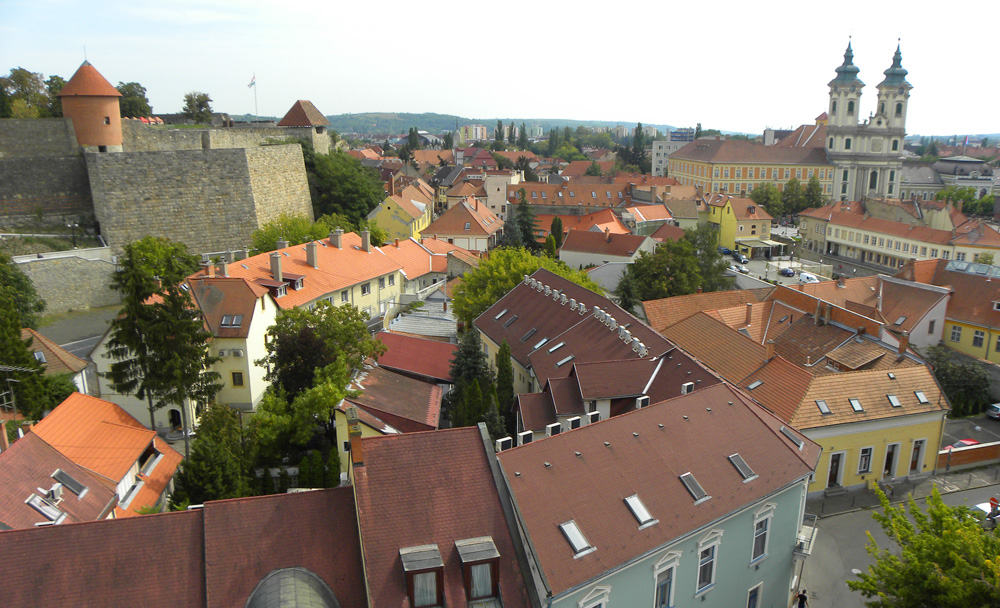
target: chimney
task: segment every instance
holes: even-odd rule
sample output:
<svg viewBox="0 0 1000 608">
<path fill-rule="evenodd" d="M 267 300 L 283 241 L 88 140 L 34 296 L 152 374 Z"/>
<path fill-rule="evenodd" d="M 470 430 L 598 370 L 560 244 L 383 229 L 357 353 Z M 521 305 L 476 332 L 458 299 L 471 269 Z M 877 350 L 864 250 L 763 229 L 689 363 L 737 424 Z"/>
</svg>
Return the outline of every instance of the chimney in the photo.
<svg viewBox="0 0 1000 608">
<path fill-rule="evenodd" d="M 306 244 L 306 258 L 307 264 L 313 268 L 318 268 L 318 246 L 315 241 L 311 241 Z"/>
<path fill-rule="evenodd" d="M 335 231 L 330 232 L 329 239 L 330 245 L 335 247 L 339 249 L 342 248 L 342 243 L 343 229 L 338 227 Z"/>
<path fill-rule="evenodd" d="M 774 358 L 775 354 L 775 346 L 774 341 L 775 340 L 771 339 L 766 341 L 765 345 L 766 347 L 766 361 L 769 361 Z"/>
<path fill-rule="evenodd" d="M 240 260 L 245 259 L 249 257 L 249 253 L 248 249 L 244 248 L 238 252 L 239 258 Z"/>
<path fill-rule="evenodd" d="M 903 332 L 899 337 L 898 352 L 897 350 L 899 356 L 902 357 L 908 349 L 909 343 L 909 339 L 908 332 Z"/>
<path fill-rule="evenodd" d="M 211 261 L 205 261 L 200 263 L 204 272 L 205 276 L 209 278 L 214 278 L 214 266 Z"/>
<path fill-rule="evenodd" d="M 607 242 L 610 242 L 611 240 L 611 236 L 609 228 L 605 228 L 605 237 Z"/>
<path fill-rule="evenodd" d="M 390 176 L 387 185 L 388 192 L 388 196 L 395 196 L 395 179 Z"/>
<path fill-rule="evenodd" d="M 225 258 L 218 264 L 218 275 L 221 277 L 228 277 L 228 266 L 229 262 Z"/>
<path fill-rule="evenodd" d="M 839 275 L 837 279 L 837 283 L 836 283 L 838 288 L 844 288 L 846 287 L 844 275 Z"/>
<path fill-rule="evenodd" d="M 363 450 L 361 441 L 362 437 L 362 433 L 358 413 L 357 406 L 350 405 L 347 409 L 349 444 L 350 442 L 351 462 L 353 466 L 364 466 Z"/>
<path fill-rule="evenodd" d="M 399 246 L 399 238 L 395 238 L 395 242 L 394 243 L 396 248 L 400 247 Z"/>
<path fill-rule="evenodd" d="M 822 309 L 823 304 L 822 300 L 817 299 L 816 303 L 816 307 L 814 315 L 814 324 L 817 326 L 821 325 L 823 308 Z"/>
<path fill-rule="evenodd" d="M 831 313 L 832 309 L 832 303 L 826 303 L 824 315 L 824 324 L 828 325 L 830 322 Z"/>
<path fill-rule="evenodd" d="M 654 205 L 657 201 L 657 196 L 658 190 L 657 186 L 651 184 L 650 189 L 650 202 Z"/>
<path fill-rule="evenodd" d="M 235 253 L 231 250 L 227 250 L 223 255 L 222 259 L 224 262 L 231 263 L 235 260 Z"/>
<path fill-rule="evenodd" d="M 289 242 L 283 238 L 279 238 L 276 244 L 277 246 L 276 248 L 279 250 L 287 248 L 289 246 Z"/>
<path fill-rule="evenodd" d="M 361 234 L 362 240 L 362 249 L 367 252 L 370 252 L 371 248 L 370 236 L 370 232 L 367 228 L 362 230 Z"/>
<path fill-rule="evenodd" d="M 811 364 L 811 355 L 806 354 L 806 366 L 810 366 Z"/>
<path fill-rule="evenodd" d="M 5 452 L 9 447 L 9 443 L 7 435 L 6 420 L 0 420 L 0 453 Z"/>
<path fill-rule="evenodd" d="M 745 325 L 751 325 L 752 309 L 752 303 L 747 302 L 745 308 Z"/>
<path fill-rule="evenodd" d="M 270 261 L 271 273 L 274 280 L 279 282 L 283 281 L 282 268 L 282 254 L 274 252 L 270 254 Z"/>
</svg>

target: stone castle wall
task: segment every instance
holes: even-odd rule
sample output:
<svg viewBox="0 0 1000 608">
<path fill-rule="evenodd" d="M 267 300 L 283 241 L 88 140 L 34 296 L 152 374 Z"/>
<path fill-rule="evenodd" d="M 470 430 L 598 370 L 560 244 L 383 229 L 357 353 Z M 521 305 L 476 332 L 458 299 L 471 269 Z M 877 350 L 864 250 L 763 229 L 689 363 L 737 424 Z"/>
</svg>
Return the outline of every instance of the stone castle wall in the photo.
<svg viewBox="0 0 1000 608">
<path fill-rule="evenodd" d="M 60 156 L 68 156 L 80 153 L 71 119 L 66 118 L 50 118 L 46 119 L 0 119 L 0 159 Z"/>
<path fill-rule="evenodd" d="M 69 220 L 89 222 L 93 215 L 93 208 L 86 168 L 82 154 L 71 156 L 54 156 L 42 158 L 0 158 L 0 226 L 17 226 L 43 218 L 49 221 Z"/>
<path fill-rule="evenodd" d="M 31 280 L 36 290 L 46 303 L 46 313 L 55 313 L 120 304 L 119 294 L 109 286 L 116 266 L 107 256 L 61 255 L 47 254 L 55 257 L 32 258 L 25 256 L 21 259 L 15 259 L 18 266 Z"/>
<path fill-rule="evenodd" d="M 122 122 L 123 142 L 123 152 L 142 152 L 192 150 L 199 150 L 203 148 L 203 135 L 208 129 L 170 129 L 152 128 L 139 121 L 126 120 Z"/>
<path fill-rule="evenodd" d="M 299 144 L 284 144 L 245 149 L 246 153 L 257 222 L 258 226 L 271 222 L 283 214 L 313 218 L 313 212 L 304 165 L 302 149 Z"/>
<path fill-rule="evenodd" d="M 249 127 L 189 129 L 175 129 L 152 127 L 137 121 L 123 121 L 123 152 L 164 151 L 211 149 L 246 148 L 254 148 L 303 138 L 312 139 L 315 149 L 322 154 L 329 150 L 329 137 L 327 133 L 316 134 L 312 128 L 276 127 Z"/>
</svg>

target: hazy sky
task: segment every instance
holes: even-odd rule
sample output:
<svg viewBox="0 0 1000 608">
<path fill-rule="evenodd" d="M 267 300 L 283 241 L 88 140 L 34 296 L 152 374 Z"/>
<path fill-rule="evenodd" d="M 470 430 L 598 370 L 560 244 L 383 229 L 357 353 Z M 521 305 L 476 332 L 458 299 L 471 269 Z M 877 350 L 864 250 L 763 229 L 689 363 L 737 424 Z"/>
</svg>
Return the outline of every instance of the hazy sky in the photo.
<svg viewBox="0 0 1000 608">
<path fill-rule="evenodd" d="M 111 83 L 137 81 L 146 87 L 154 112 L 178 112 L 186 91 L 208 91 L 216 110 L 237 114 L 254 111 L 254 95 L 247 83 L 256 74 L 259 113 L 282 116 L 297 98 L 309 99 L 325 114 L 374 111 L 435 112 L 469 117 L 556 118 L 654 123 L 754 132 L 808 123 L 826 108 L 829 83 L 852 35 L 855 59 L 866 87 L 862 103 L 863 116 L 874 109 L 876 90 L 899 39 L 913 88 L 906 127 L 909 134 L 955 134 L 1000 131 L 1000 88 L 994 31 L 1000 19 L 1000 1 L 978 2 L 955 10 L 947 3 L 923 1 L 755 2 L 511 1 L 503 2 L 403 1 L 123 0 L 0 0 L 0 73 L 17 66 L 69 78 L 86 56 Z"/>
</svg>

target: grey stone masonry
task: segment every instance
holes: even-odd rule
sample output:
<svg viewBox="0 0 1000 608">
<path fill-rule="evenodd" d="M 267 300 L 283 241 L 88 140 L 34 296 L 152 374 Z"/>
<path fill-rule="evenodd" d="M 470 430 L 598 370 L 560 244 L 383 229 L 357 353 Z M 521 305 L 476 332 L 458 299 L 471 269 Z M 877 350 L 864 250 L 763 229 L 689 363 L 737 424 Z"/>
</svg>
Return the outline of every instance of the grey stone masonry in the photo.
<svg viewBox="0 0 1000 608">
<path fill-rule="evenodd" d="M 59 156 L 30 158 L 22 157 L 0 158 L 0 225 L 17 225 L 19 216 L 23 219 L 32 219 L 36 214 L 50 217 L 80 218 L 92 215 L 91 194 L 83 155 L 77 154 L 72 156 Z"/>
<path fill-rule="evenodd" d="M 31 280 L 36 290 L 46 303 L 46 313 L 58 313 L 75 310 L 113 305 L 120 303 L 119 294 L 110 287 L 115 264 L 106 259 L 89 259 L 85 257 L 59 254 L 63 257 L 52 257 L 29 259 L 23 256 L 17 260 L 18 266 Z"/>
<path fill-rule="evenodd" d="M 282 214 L 305 217 L 313 219 L 312 205 L 305 170 L 301 145 L 295 144 L 287 144 L 254 148 L 247 148 L 246 153 L 258 226 L 266 224 L 276 219 Z"/>
<path fill-rule="evenodd" d="M 80 148 L 77 142 L 71 119 L 67 118 L 51 118 L 47 119 L 0 119 L 0 159 L 19 158 L 31 158 L 51 156 L 65 156 L 78 153 Z"/>
</svg>

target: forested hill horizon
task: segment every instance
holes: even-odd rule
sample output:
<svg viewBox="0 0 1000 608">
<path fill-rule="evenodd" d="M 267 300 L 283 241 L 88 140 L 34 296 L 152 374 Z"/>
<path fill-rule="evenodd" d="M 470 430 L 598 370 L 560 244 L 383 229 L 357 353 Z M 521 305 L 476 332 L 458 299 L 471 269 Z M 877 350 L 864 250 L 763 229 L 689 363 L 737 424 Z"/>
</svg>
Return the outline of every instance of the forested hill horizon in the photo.
<svg viewBox="0 0 1000 608">
<path fill-rule="evenodd" d="M 614 127 L 618 125 L 634 127 L 638 121 L 613 121 L 523 118 L 469 118 L 453 115 L 431 113 L 370 112 L 333 115 L 325 116 L 330 122 L 330 128 L 340 133 L 379 134 L 392 134 L 405 133 L 412 127 L 432 133 L 442 133 L 446 131 L 453 131 L 458 127 L 471 124 L 481 124 L 487 127 L 491 134 L 498 120 L 506 124 L 513 123 L 519 127 L 523 123 L 528 127 L 541 127 L 546 133 L 549 129 L 568 127 L 574 129 L 579 126 L 590 127 Z M 642 124 L 656 128 L 662 132 L 674 129 L 670 124 Z"/>
</svg>

